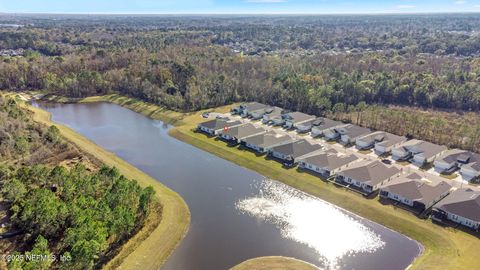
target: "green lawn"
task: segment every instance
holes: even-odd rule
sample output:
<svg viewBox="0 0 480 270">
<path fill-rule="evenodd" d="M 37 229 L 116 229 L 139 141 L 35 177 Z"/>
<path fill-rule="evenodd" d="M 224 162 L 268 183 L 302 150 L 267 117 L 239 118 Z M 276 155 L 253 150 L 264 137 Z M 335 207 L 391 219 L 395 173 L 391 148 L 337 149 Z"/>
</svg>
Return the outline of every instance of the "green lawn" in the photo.
<svg viewBox="0 0 480 270">
<path fill-rule="evenodd" d="M 459 230 L 433 224 L 429 219 L 425 220 L 418 218 L 409 212 L 394 207 L 390 205 L 382 205 L 375 199 L 366 199 L 362 196 L 321 180 L 316 176 L 293 169 L 287 170 L 280 164 L 272 160 L 267 160 L 262 156 L 258 156 L 251 151 L 228 147 L 221 141 L 217 141 L 202 134 L 193 132 L 197 124 L 205 120 L 200 116 L 201 112 L 186 114 L 168 111 L 154 105 L 146 104 L 140 101 L 114 95 L 110 96 L 90 98 L 84 101 L 110 101 L 156 119 L 167 120 L 177 126 L 170 131 L 171 136 L 247 168 L 251 169 L 267 177 L 277 180 L 339 206 L 345 209 L 404 234 L 421 243 L 424 248 L 422 255 L 416 259 L 411 269 L 478 269 L 478 260 L 476 256 L 480 246 L 480 241 L 477 237 Z M 215 110 L 221 112 L 227 112 L 232 106 L 224 106 Z"/>
<path fill-rule="evenodd" d="M 318 270 L 318 268 L 312 265 L 302 261 L 293 258 L 289 258 L 277 256 L 271 256 L 267 257 L 261 257 L 248 260 L 230 269 L 233 270 Z"/>
<path fill-rule="evenodd" d="M 108 264 L 104 266 L 104 269 L 136 269 L 155 270 L 159 269 L 183 238 L 188 230 L 190 219 L 190 213 L 188 207 L 184 201 L 179 195 L 162 184 L 121 159 L 112 153 L 105 150 L 69 128 L 65 126 L 54 123 L 50 120 L 50 114 L 46 111 L 28 106 L 28 107 L 34 114 L 34 120 L 47 125 L 55 124 L 60 130 L 63 137 L 71 142 L 86 153 L 93 156 L 108 166 L 115 166 L 124 175 L 128 178 L 137 180 L 141 186 L 151 186 L 155 188 L 157 200 L 163 207 L 160 218 L 153 220 L 149 223 L 138 233 L 122 246 L 119 252 Z"/>
<path fill-rule="evenodd" d="M 418 218 L 409 212 L 390 206 L 380 204 L 376 199 L 367 199 L 358 194 L 325 182 L 313 175 L 301 172 L 296 169 L 285 170 L 278 162 L 259 157 L 251 151 L 228 147 L 224 142 L 214 140 L 200 133 L 196 133 L 192 131 L 198 123 L 204 120 L 197 114 L 182 118 L 184 124 L 171 130 L 171 136 L 240 165 L 258 172 L 267 177 L 278 180 L 364 217 L 381 224 L 410 237 L 420 242 L 424 248 L 424 252 L 414 263 L 411 269 L 473 269 L 478 268 L 477 252 L 480 247 L 480 240 L 476 237 L 464 232 L 450 228 L 445 228 L 432 223 L 429 219 L 425 220 Z M 228 107 L 221 107 L 220 111 L 228 111 Z"/>
</svg>

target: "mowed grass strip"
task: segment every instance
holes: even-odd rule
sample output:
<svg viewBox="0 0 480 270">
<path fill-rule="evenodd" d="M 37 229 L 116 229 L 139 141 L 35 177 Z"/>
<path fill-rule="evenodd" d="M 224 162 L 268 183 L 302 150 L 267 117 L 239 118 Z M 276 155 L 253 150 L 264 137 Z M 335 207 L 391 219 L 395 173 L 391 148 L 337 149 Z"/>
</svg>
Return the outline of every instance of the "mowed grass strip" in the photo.
<svg viewBox="0 0 480 270">
<path fill-rule="evenodd" d="M 315 266 L 305 262 L 292 258 L 277 256 L 270 256 L 268 257 L 261 257 L 248 260 L 230 269 L 233 270 L 320 270 Z"/>
<path fill-rule="evenodd" d="M 406 211 L 387 205 L 383 205 L 376 199 L 367 199 L 358 194 L 339 187 L 333 184 L 322 181 L 318 177 L 295 168 L 291 169 L 285 169 L 278 162 L 261 157 L 250 151 L 235 147 L 229 147 L 224 142 L 216 140 L 201 133 L 197 133 L 193 131 L 198 123 L 204 121 L 199 114 L 182 118 L 183 125 L 170 130 L 170 135 L 178 139 L 242 166 L 256 171 L 265 176 L 282 182 L 373 221 L 399 232 L 421 243 L 424 248 L 423 253 L 414 262 L 411 269 L 478 269 L 477 251 L 480 247 L 480 240 L 474 236 L 458 230 L 433 224 L 430 219 L 423 220 Z M 228 111 L 228 107 L 222 107 L 219 111 Z"/>
<path fill-rule="evenodd" d="M 60 130 L 63 137 L 74 144 L 80 149 L 93 156 L 108 166 L 115 166 L 124 175 L 128 178 L 137 180 L 141 186 L 151 186 L 155 189 L 157 199 L 162 206 L 161 217 L 156 219 L 153 215 L 152 220 L 138 233 L 120 248 L 119 252 L 109 263 L 104 266 L 104 269 L 134 269 L 157 270 L 162 266 L 169 256 L 184 237 L 188 229 L 190 221 L 190 213 L 188 207 L 184 201 L 179 195 L 162 184 L 121 159 L 114 154 L 105 150 L 99 146 L 67 127 L 50 121 L 50 113 L 40 109 L 29 106 L 28 107 L 34 114 L 34 120 L 49 126 L 56 125 Z"/>
<path fill-rule="evenodd" d="M 282 182 L 373 221 L 399 232 L 421 243 L 424 248 L 423 253 L 414 262 L 410 269 L 478 269 L 478 263 L 477 252 L 480 247 L 480 240 L 474 236 L 459 230 L 434 224 L 429 220 L 423 220 L 406 211 L 390 205 L 382 205 L 376 199 L 369 200 L 358 194 L 338 187 L 331 183 L 327 183 L 308 173 L 304 173 L 295 169 L 285 169 L 277 162 L 260 157 L 251 151 L 228 147 L 223 141 L 217 141 L 202 134 L 193 132 L 194 128 L 201 122 L 206 121 L 200 114 L 213 109 L 193 113 L 185 114 L 169 111 L 156 105 L 146 103 L 138 100 L 116 95 L 90 97 L 79 102 L 112 102 L 159 120 L 165 120 L 177 126 L 170 131 L 170 135 L 178 139 L 237 164 L 255 171 L 265 176 Z M 217 112 L 228 112 L 234 105 L 217 108 L 212 110 Z M 157 111 L 163 111 L 166 116 L 155 113 Z"/>
</svg>

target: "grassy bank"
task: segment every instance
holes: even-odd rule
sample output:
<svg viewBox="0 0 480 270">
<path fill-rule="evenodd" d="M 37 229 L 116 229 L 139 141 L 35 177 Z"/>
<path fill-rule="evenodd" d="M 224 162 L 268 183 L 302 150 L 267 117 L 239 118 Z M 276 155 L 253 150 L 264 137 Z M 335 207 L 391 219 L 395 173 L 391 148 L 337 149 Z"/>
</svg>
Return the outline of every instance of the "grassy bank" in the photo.
<svg viewBox="0 0 480 270">
<path fill-rule="evenodd" d="M 261 257 L 248 260 L 230 269 L 232 270 L 318 270 L 318 268 L 312 265 L 296 259 L 276 256 L 269 257 Z"/>
<path fill-rule="evenodd" d="M 277 162 L 260 157 L 250 151 L 229 147 L 225 143 L 192 131 L 200 121 L 204 121 L 199 112 L 190 114 L 182 114 L 165 110 L 153 105 L 143 103 L 139 101 L 117 96 L 87 98 L 80 102 L 105 101 L 110 101 L 156 119 L 165 120 L 157 111 L 162 111 L 177 126 L 170 131 L 170 135 L 178 139 L 242 166 L 256 171 L 265 176 L 277 180 L 339 206 L 347 210 L 397 231 L 420 242 L 424 248 L 422 255 L 416 259 L 411 269 L 478 269 L 477 251 L 480 247 L 480 240 L 474 236 L 452 228 L 445 228 L 434 224 L 429 220 L 419 219 L 410 213 L 392 206 L 380 204 L 376 199 L 369 200 L 357 194 L 320 180 L 316 176 L 294 169 L 285 169 Z M 217 111 L 228 111 L 230 107 L 226 106 L 217 109 Z"/>
<path fill-rule="evenodd" d="M 450 228 L 444 228 L 434 224 L 429 220 L 422 220 L 410 213 L 392 206 L 381 205 L 376 199 L 369 200 L 357 194 L 338 187 L 333 184 L 322 181 L 316 176 L 296 169 L 285 169 L 278 162 L 259 157 L 253 152 L 235 147 L 229 147 L 224 142 L 209 138 L 203 134 L 192 131 L 199 122 L 203 121 L 199 115 L 192 115 L 183 118 L 183 125 L 172 129 L 170 134 L 176 138 L 242 166 L 254 170 L 267 177 L 278 180 L 284 183 L 339 206 L 343 208 L 408 236 L 420 242 L 424 248 L 422 255 L 415 260 L 412 269 L 475 269 L 478 265 L 476 254 L 480 244 L 480 240 L 472 235 Z M 224 107 L 220 109 L 225 111 L 229 109 Z"/>
<path fill-rule="evenodd" d="M 65 126 L 54 123 L 50 120 L 50 114 L 40 109 L 29 106 L 29 109 L 34 112 L 34 120 L 47 125 L 55 124 L 60 130 L 62 135 L 82 150 L 98 159 L 103 163 L 109 166 L 115 166 L 124 175 L 128 178 L 137 180 L 141 186 L 150 186 L 154 187 L 158 201 L 163 207 L 161 215 L 153 215 L 139 233 L 130 239 L 127 243 L 123 245 L 119 252 L 108 264 L 104 266 L 104 269 L 159 269 L 182 239 L 187 232 L 190 221 L 190 214 L 187 205 L 180 196 L 176 193 L 113 154 L 107 151 Z"/>
</svg>

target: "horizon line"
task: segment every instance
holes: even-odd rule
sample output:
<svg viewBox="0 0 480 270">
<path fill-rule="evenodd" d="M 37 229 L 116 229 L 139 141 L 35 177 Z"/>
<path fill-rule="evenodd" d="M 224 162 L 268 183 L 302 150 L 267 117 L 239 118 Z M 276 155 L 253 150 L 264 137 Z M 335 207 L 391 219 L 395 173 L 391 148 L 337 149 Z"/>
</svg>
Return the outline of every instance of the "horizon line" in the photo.
<svg viewBox="0 0 480 270">
<path fill-rule="evenodd" d="M 225 12 L 199 13 L 191 13 L 187 12 L 179 13 L 170 13 L 134 12 L 126 13 L 128 12 L 4 12 L 0 11 L 0 15 L 102 15 L 106 16 L 111 15 L 142 15 L 147 16 L 151 15 L 176 16 L 193 16 L 230 15 L 254 15 L 258 16 L 267 15 L 282 15 L 305 16 L 337 15 L 420 15 L 437 14 L 435 15 L 444 14 L 480 14 L 480 11 L 417 11 L 411 11 L 407 12 L 399 11 L 359 12 L 347 12 L 305 13 L 301 12 L 297 13 L 289 12 L 258 12 L 260 13 L 250 12 L 231 12 L 233 13 Z"/>
</svg>

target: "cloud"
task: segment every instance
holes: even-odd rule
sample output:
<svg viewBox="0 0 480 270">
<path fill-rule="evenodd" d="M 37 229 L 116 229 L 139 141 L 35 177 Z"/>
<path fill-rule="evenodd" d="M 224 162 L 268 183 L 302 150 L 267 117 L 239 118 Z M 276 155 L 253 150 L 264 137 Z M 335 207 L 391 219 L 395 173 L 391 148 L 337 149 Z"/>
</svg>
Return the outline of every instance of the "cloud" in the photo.
<svg viewBox="0 0 480 270">
<path fill-rule="evenodd" d="M 246 0 L 246 2 L 251 3 L 283 3 L 288 1 L 286 0 Z"/>
<path fill-rule="evenodd" d="M 454 2 L 456 3 L 454 4 L 460 5 L 464 4 L 467 2 L 463 0 L 459 0 Z"/>
<path fill-rule="evenodd" d="M 412 9 L 416 7 L 415 5 L 397 5 L 396 7 L 399 9 Z"/>
</svg>

